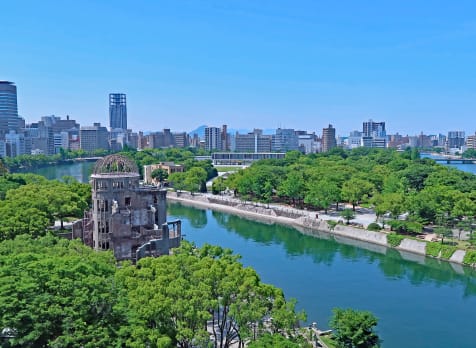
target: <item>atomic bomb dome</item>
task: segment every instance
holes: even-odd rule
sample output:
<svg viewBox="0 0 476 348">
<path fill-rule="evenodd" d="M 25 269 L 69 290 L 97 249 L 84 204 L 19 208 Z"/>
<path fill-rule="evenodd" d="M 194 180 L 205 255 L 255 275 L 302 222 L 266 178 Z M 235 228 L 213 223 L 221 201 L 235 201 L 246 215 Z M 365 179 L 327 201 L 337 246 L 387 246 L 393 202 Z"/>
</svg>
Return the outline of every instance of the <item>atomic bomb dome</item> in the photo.
<svg viewBox="0 0 476 348">
<path fill-rule="evenodd" d="M 114 155 L 109 155 L 97 161 L 93 169 L 93 175 L 121 176 L 125 174 L 130 174 L 133 176 L 139 176 L 139 171 L 137 166 L 134 161 L 127 157 L 123 155 L 113 154 Z"/>
<path fill-rule="evenodd" d="M 83 224 L 77 234 L 87 244 L 98 250 L 112 250 L 117 260 L 130 260 L 134 262 L 142 257 L 165 255 L 169 253 L 170 248 L 179 247 L 181 238 L 181 228 L 180 221 L 166 222 L 166 190 L 155 186 L 145 186 L 141 184 L 138 168 L 134 161 L 125 156 L 114 154 L 98 160 L 94 167 L 90 182 L 92 189 L 92 209 L 83 220 Z"/>
</svg>

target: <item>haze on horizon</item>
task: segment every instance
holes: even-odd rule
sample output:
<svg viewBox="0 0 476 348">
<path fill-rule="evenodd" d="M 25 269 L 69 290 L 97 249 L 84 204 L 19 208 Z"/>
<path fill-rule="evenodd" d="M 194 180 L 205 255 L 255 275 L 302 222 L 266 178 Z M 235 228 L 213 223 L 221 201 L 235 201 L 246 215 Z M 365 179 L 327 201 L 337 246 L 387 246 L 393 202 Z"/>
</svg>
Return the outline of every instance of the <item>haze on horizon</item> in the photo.
<svg viewBox="0 0 476 348">
<path fill-rule="evenodd" d="M 293 128 L 319 132 L 331 122 L 342 136 L 362 127 L 362 122 L 371 119 L 386 122 L 388 133 L 414 134 L 425 133 L 445 133 L 450 130 L 464 130 L 468 134 L 475 132 L 476 96 L 476 14 L 476 2 L 420 1 L 376 2 L 368 0 L 326 3 L 309 0 L 255 1 L 249 0 L 209 1 L 190 0 L 138 1 L 34 1 L 8 1 L 2 4 L 0 79 L 12 81 L 18 86 L 18 112 L 30 123 L 45 115 L 71 116 L 83 125 L 99 122 L 108 126 L 108 93 L 127 93 L 129 127 L 135 130 L 158 130 L 164 128 L 189 131 L 203 124 L 218 126 L 226 123 L 231 128 Z"/>
</svg>

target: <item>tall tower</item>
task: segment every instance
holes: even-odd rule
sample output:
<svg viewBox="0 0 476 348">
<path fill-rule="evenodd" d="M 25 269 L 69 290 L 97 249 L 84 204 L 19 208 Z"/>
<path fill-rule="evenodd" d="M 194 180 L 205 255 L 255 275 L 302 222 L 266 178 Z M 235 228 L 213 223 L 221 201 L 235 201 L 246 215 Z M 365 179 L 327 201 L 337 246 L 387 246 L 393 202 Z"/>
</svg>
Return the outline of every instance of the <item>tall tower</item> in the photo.
<svg viewBox="0 0 476 348">
<path fill-rule="evenodd" d="M 126 98 L 126 94 L 116 93 L 110 93 L 109 96 L 109 124 L 111 129 L 118 129 L 116 128 L 127 130 L 127 115 Z"/>
<path fill-rule="evenodd" d="M 18 133 L 20 128 L 20 118 L 18 117 L 17 100 L 17 91 L 16 87 L 13 82 L 5 81 L 0 81 L 0 139 L 4 139 L 5 135 L 11 130 L 12 130 Z"/>
<path fill-rule="evenodd" d="M 322 152 L 326 152 L 333 148 L 337 146 L 336 141 L 335 133 L 335 129 L 330 123 L 328 127 L 329 128 L 323 128 L 322 137 Z"/>
<path fill-rule="evenodd" d="M 221 132 L 220 128 L 216 127 L 206 127 L 205 130 L 205 146 L 206 150 L 210 151 L 215 150 L 222 150 L 221 136 Z"/>
</svg>

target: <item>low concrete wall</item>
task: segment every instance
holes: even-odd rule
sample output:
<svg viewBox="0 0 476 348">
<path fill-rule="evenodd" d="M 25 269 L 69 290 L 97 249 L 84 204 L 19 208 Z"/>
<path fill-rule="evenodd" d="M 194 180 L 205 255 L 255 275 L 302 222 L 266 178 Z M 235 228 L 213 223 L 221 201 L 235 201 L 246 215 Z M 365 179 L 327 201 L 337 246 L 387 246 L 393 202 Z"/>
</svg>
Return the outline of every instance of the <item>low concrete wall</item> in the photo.
<svg viewBox="0 0 476 348">
<path fill-rule="evenodd" d="M 418 241 L 412 239 L 404 238 L 398 247 L 398 249 L 418 254 L 426 255 L 426 242 Z"/>
<path fill-rule="evenodd" d="M 386 247 L 390 247 L 387 241 L 387 232 L 376 232 L 345 225 L 337 225 L 332 229 L 330 229 L 328 223 L 324 220 L 296 214 L 297 218 L 286 217 L 275 209 L 267 209 L 263 204 L 239 204 L 230 201 L 225 203 L 219 200 L 202 196 L 191 196 L 185 192 L 179 196 L 174 193 L 169 192 L 166 198 L 172 201 L 179 202 L 185 205 L 224 212 L 239 216 L 249 220 L 272 224 L 276 223 L 292 227 L 305 234 L 322 236 L 326 234 L 332 235 L 338 241 L 381 253 L 386 253 Z M 426 256 L 426 242 L 405 238 L 397 248 L 404 259 L 420 263 L 423 263 Z M 463 265 L 463 260 L 466 252 L 462 250 L 457 250 L 448 261 Z M 360 241 L 360 243 L 349 243 L 348 240 Z M 341 239 L 335 237 L 342 237 Z"/>
<path fill-rule="evenodd" d="M 466 251 L 462 250 L 456 250 L 450 258 L 449 261 L 457 263 L 461 263 L 462 265 L 465 255 L 466 255 Z"/>
</svg>

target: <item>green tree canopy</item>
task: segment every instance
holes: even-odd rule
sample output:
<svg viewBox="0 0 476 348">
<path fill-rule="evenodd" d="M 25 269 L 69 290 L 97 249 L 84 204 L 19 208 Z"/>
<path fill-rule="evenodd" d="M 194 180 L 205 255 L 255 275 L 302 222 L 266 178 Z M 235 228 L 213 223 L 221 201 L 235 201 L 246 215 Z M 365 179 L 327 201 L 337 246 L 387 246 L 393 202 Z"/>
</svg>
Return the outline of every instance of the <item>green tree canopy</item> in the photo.
<svg viewBox="0 0 476 348">
<path fill-rule="evenodd" d="M 105 347 L 118 346 L 120 341 L 117 332 L 120 325 L 124 323 L 125 317 L 114 309 L 118 299 L 117 289 L 114 282 L 115 265 L 113 255 L 108 252 L 98 253 L 76 241 L 70 241 L 49 236 L 36 239 L 24 236 L 14 239 L 0 242 L 0 327 L 10 329 L 14 336 L 6 342 L 8 347 Z"/>
<path fill-rule="evenodd" d="M 182 246 L 171 256 L 159 258 L 145 258 L 139 261 L 138 267 L 128 266 L 121 268 L 118 273 L 118 278 L 125 288 L 129 312 L 131 316 L 130 346 L 156 346 L 155 342 L 163 336 L 168 336 L 181 347 L 190 347 L 194 344 L 206 345 L 209 340 L 207 329 L 212 332 L 216 346 L 228 346 L 233 342 L 242 342 L 253 337 L 255 325 L 262 326 L 265 318 L 272 316 L 277 318 L 274 329 L 285 330 L 293 327 L 299 318 L 294 312 L 293 303 L 285 301 L 282 292 L 273 286 L 262 283 L 254 270 L 242 266 L 238 261 L 238 256 L 232 254 L 230 250 L 206 245 L 199 250 L 185 241 Z"/>
<path fill-rule="evenodd" d="M 377 324 L 377 318 L 371 313 L 367 311 L 361 311 L 349 309 L 334 308 L 332 316 L 329 325 L 333 330 L 333 335 L 338 347 L 345 348 L 366 348 L 379 347 L 379 338 L 374 329 Z"/>
</svg>

